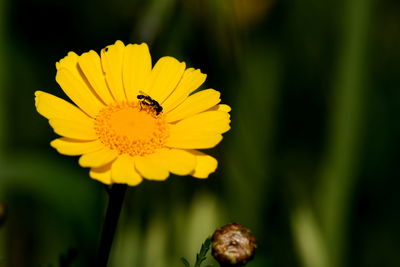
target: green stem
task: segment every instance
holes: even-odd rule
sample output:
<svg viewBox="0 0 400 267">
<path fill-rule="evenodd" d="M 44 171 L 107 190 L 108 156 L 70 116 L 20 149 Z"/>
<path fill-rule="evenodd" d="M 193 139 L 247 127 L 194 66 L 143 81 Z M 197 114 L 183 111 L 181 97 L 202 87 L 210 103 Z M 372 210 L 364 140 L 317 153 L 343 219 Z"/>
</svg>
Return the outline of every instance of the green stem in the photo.
<svg viewBox="0 0 400 267">
<path fill-rule="evenodd" d="M 344 13 L 343 45 L 339 61 L 332 118 L 330 128 L 331 128 L 327 156 L 322 173 L 322 182 L 319 188 L 319 196 L 321 222 L 326 239 L 327 248 L 330 254 L 331 266 L 343 266 L 346 247 L 346 229 L 349 212 L 351 205 L 351 196 L 357 176 L 358 159 L 360 155 L 360 148 L 362 144 L 363 110 L 366 84 L 365 80 L 368 74 L 367 46 L 373 8 L 372 6 L 373 0 L 355 0 L 346 2 Z"/>
<path fill-rule="evenodd" d="M 102 234 L 98 251 L 96 267 L 106 267 L 108 262 L 109 256 L 111 250 L 112 244 L 116 230 L 120 213 L 122 208 L 124 198 L 127 187 L 126 185 L 118 184 L 114 184 L 111 188 L 109 192 L 109 201 L 107 209 L 106 216 L 104 222 Z"/>
</svg>

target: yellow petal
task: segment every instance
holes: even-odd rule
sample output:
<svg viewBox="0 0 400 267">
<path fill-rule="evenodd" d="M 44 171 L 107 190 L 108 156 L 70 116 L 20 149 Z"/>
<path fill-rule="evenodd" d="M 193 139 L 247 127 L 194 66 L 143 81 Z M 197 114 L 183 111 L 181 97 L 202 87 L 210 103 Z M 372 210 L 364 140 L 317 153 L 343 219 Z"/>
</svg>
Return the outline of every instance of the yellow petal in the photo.
<svg viewBox="0 0 400 267">
<path fill-rule="evenodd" d="M 162 104 L 164 112 L 168 112 L 173 109 L 185 100 L 189 95 L 191 93 L 202 85 L 206 79 L 206 75 L 202 73 L 197 69 L 190 68 L 185 70 L 181 80 L 174 91 L 171 94 Z"/>
<path fill-rule="evenodd" d="M 101 60 L 107 83 L 115 99 L 119 101 L 125 101 L 126 99 L 125 92 L 123 87 L 122 74 L 122 68 L 125 48 L 124 44 L 120 41 L 116 41 L 114 45 L 110 45 L 105 48 L 101 50 Z"/>
<path fill-rule="evenodd" d="M 55 133 L 56 133 L 62 136 L 74 139 L 83 140 L 94 140 L 98 138 L 96 133 L 94 129 L 94 125 L 93 120 L 90 124 L 86 123 L 83 123 L 79 121 L 73 121 L 61 119 L 50 119 L 49 122 L 52 128 L 54 129 Z"/>
<path fill-rule="evenodd" d="M 65 57 L 58 62 L 56 64 L 56 69 L 58 70 L 64 68 L 69 69 L 74 75 L 79 76 L 79 73 L 77 68 L 77 64 L 79 56 L 75 53 L 73 52 L 69 52 Z"/>
<path fill-rule="evenodd" d="M 113 182 L 116 183 L 127 184 L 131 186 L 135 186 L 139 184 L 143 180 L 142 178 L 137 172 L 134 166 L 134 159 L 133 157 L 126 154 L 125 154 L 118 156 L 116 160 L 113 162 L 111 170 L 111 177 Z"/>
<path fill-rule="evenodd" d="M 184 132 L 182 133 L 189 132 L 210 132 L 222 134 L 230 129 L 230 116 L 228 113 L 219 111 L 206 111 L 208 112 L 203 112 L 182 120 L 175 124 L 171 124 L 170 127 L 171 131 L 173 129 L 174 132 L 179 131 Z"/>
<path fill-rule="evenodd" d="M 102 149 L 97 151 L 82 155 L 79 160 L 79 164 L 83 167 L 100 167 L 106 164 L 111 162 L 118 156 L 118 152 L 114 150 L 110 150 L 109 148 L 103 147 Z"/>
<path fill-rule="evenodd" d="M 57 71 L 56 80 L 66 94 L 76 105 L 90 116 L 94 118 L 100 109 L 104 106 L 87 85 L 83 80 L 81 76 L 75 76 L 70 70 L 65 68 L 62 68 Z"/>
<path fill-rule="evenodd" d="M 184 119 L 191 116 L 206 110 L 216 105 L 220 102 L 220 93 L 213 89 L 207 89 L 194 94 L 190 96 L 181 104 L 167 114 L 167 121 L 172 122 Z"/>
<path fill-rule="evenodd" d="M 96 151 L 101 149 L 105 146 L 98 140 L 90 141 L 84 141 L 67 138 L 59 138 L 54 140 L 50 143 L 52 147 L 54 147 L 59 153 L 72 156 L 80 155 Z"/>
<path fill-rule="evenodd" d="M 152 65 L 151 57 L 149 51 L 148 46 L 144 43 L 139 45 L 135 44 L 130 44 L 125 47 L 125 51 L 123 65 L 123 80 L 125 92 L 128 101 L 133 101 L 137 100 L 137 95 L 139 94 L 139 90 L 143 90 L 147 79 L 151 71 Z"/>
<path fill-rule="evenodd" d="M 214 172 L 216 170 L 218 163 L 216 159 L 208 155 L 198 151 L 194 150 L 189 150 L 189 152 L 196 156 L 196 166 L 194 171 L 191 175 L 194 177 L 204 179 L 204 178 L 208 178 L 209 174 Z"/>
<path fill-rule="evenodd" d="M 207 110 L 210 111 L 218 111 L 229 112 L 231 111 L 231 107 L 228 105 L 224 104 L 221 104 L 217 105 Z"/>
<path fill-rule="evenodd" d="M 141 156 L 136 156 L 135 159 L 135 164 L 136 170 L 140 173 L 142 177 L 151 180 L 155 180 L 162 181 L 168 178 L 169 174 L 168 170 L 162 166 L 160 166 L 160 161 L 158 156 L 154 154 L 149 154 L 151 155 Z"/>
<path fill-rule="evenodd" d="M 96 168 L 92 168 L 90 169 L 89 176 L 94 179 L 108 185 L 112 184 L 111 175 L 111 164 L 106 164 L 106 165 Z"/>
<path fill-rule="evenodd" d="M 161 103 L 169 96 L 176 87 L 178 83 L 181 79 L 185 69 L 185 63 L 179 61 L 172 57 L 164 57 L 159 59 L 151 72 L 145 87 L 143 91 L 145 92 L 155 100 Z"/>
<path fill-rule="evenodd" d="M 172 173 L 179 175 L 187 175 L 191 173 L 194 169 L 196 164 L 196 160 L 195 156 L 191 153 L 184 150 L 176 149 L 163 149 L 156 153 L 159 161 L 159 165 L 163 167 Z"/>
<path fill-rule="evenodd" d="M 105 80 L 104 74 L 102 69 L 101 60 L 99 56 L 95 51 L 92 50 L 88 52 L 81 55 L 78 60 L 79 65 L 83 73 L 92 87 L 99 97 L 105 104 L 109 104 L 115 102 L 110 92 Z"/>
<path fill-rule="evenodd" d="M 222 139 L 222 135 L 220 134 L 208 132 L 209 133 L 199 132 L 191 132 L 175 131 L 177 132 L 171 130 L 170 133 L 171 136 L 167 139 L 165 146 L 172 148 L 193 149 L 205 149 L 215 147 Z"/>
<path fill-rule="evenodd" d="M 55 118 L 68 120 L 73 121 L 78 121 L 87 124 L 91 124 L 93 119 L 88 116 L 78 108 L 70 103 L 62 99 L 47 93 L 40 91 L 35 91 L 35 105 L 38 112 L 47 119 L 51 119 Z"/>
</svg>

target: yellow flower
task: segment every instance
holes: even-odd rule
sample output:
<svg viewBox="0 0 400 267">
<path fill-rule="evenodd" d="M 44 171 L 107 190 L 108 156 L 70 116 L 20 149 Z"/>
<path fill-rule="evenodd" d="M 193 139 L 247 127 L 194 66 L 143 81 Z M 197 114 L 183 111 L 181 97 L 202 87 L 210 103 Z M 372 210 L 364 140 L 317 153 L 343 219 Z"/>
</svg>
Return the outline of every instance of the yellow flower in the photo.
<svg viewBox="0 0 400 267">
<path fill-rule="evenodd" d="M 79 56 L 72 51 L 56 64 L 57 71 L 56 80 L 62 89 L 75 105 L 53 95 L 40 91 L 34 92 L 37 111 L 48 120 L 55 133 L 63 137 L 51 141 L 51 145 L 61 154 L 79 157 L 80 166 L 90 168 L 90 177 L 106 184 L 121 183 L 133 186 L 138 184 L 144 179 L 164 181 L 171 173 L 179 175 L 190 175 L 197 178 L 207 178 L 217 167 L 216 159 L 197 150 L 212 148 L 222 140 L 222 134 L 230 129 L 229 106 L 220 103 L 220 93 L 212 88 L 193 93 L 205 81 L 206 75 L 192 68 L 186 69 L 186 64 L 171 57 L 163 57 L 152 67 L 151 58 L 147 44 L 130 44 L 125 46 L 121 41 L 102 49 L 100 57 L 95 51 L 86 52 Z"/>
</svg>

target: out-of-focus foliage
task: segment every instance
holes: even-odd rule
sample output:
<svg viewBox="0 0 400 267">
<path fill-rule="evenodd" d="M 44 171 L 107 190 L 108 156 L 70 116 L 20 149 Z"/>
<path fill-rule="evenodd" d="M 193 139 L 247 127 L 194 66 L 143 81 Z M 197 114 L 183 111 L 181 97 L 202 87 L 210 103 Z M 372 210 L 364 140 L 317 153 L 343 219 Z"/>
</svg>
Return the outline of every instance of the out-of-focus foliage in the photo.
<svg viewBox="0 0 400 267">
<path fill-rule="evenodd" d="M 58 155 L 48 144 L 56 136 L 34 109 L 33 91 L 42 90 L 64 97 L 55 80 L 55 62 L 71 51 L 80 53 L 93 49 L 97 51 L 118 39 L 128 43 L 148 42 L 155 60 L 164 55 L 171 55 L 208 74 L 205 86 L 221 90 L 223 101 L 232 106 L 232 129 L 218 148 L 209 152 L 219 159 L 219 170 L 206 181 L 184 177 L 171 177 L 166 183 L 148 182 L 129 189 L 111 257 L 110 266 L 168 267 L 181 265 L 180 256 L 192 262 L 202 242 L 218 227 L 229 222 L 236 221 L 251 229 L 259 241 L 256 257 L 247 267 L 265 267 L 302 266 L 306 267 L 371 266 L 400 266 L 399 245 L 400 227 L 399 199 L 398 150 L 400 146 L 400 130 L 398 119 L 400 112 L 400 31 L 398 26 L 399 2 L 391 0 L 316 1 L 238 0 L 118 0 L 114 1 L 42 0 L 1 0 L 0 5 L 0 202 L 7 205 L 7 219 L 0 227 L 0 266 L 63 266 L 70 260 L 73 266 L 89 266 L 95 255 L 106 202 L 106 195 L 103 185 L 89 179 L 87 171 L 78 167 L 77 159 Z M 207 264 L 217 264 L 209 256 Z"/>
</svg>

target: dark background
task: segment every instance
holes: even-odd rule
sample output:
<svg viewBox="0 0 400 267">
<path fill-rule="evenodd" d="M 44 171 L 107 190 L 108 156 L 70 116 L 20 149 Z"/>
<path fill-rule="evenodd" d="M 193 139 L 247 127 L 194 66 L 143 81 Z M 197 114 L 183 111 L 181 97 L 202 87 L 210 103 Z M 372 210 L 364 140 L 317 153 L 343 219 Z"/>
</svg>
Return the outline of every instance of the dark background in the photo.
<svg viewBox="0 0 400 267">
<path fill-rule="evenodd" d="M 103 185 L 89 178 L 87 169 L 79 168 L 76 158 L 59 155 L 48 144 L 56 136 L 46 122 L 34 109 L 34 91 L 41 90 L 60 96 L 64 96 L 55 80 L 55 63 L 70 51 L 80 54 L 91 49 L 98 50 L 121 39 L 125 44 L 148 42 L 154 62 L 164 55 L 173 56 L 209 75 L 204 88 L 211 87 L 221 91 L 223 101 L 232 107 L 232 128 L 218 147 L 208 152 L 219 159 L 219 169 L 207 180 L 197 180 L 190 177 L 173 177 L 162 183 L 146 181 L 139 186 L 129 189 L 109 266 L 123 267 L 127 266 L 154 267 L 183 266 L 178 259 L 183 255 L 192 262 L 201 244 L 217 227 L 234 220 L 250 228 L 258 238 L 257 257 L 248 267 L 273 267 L 294 266 L 315 267 L 400 266 L 399 157 L 400 71 L 400 2 L 393 0 L 286 1 L 270 0 L 117 0 L 113 1 L 43 0 L 0 0 L 0 202 L 8 207 L 7 219 L 0 225 L 0 265 L 9 267 L 88 266 L 94 258 L 107 199 Z"/>
</svg>

